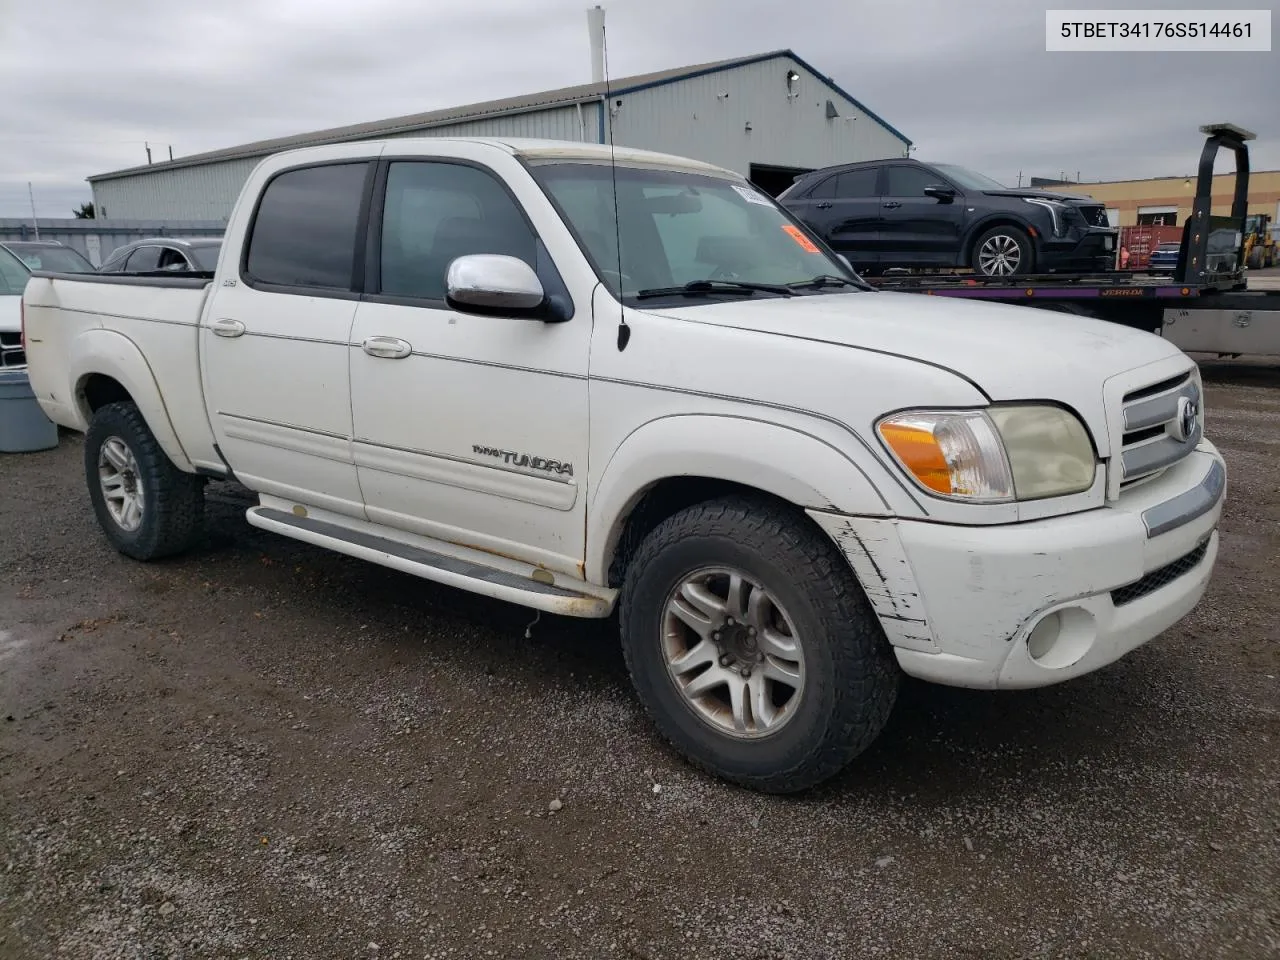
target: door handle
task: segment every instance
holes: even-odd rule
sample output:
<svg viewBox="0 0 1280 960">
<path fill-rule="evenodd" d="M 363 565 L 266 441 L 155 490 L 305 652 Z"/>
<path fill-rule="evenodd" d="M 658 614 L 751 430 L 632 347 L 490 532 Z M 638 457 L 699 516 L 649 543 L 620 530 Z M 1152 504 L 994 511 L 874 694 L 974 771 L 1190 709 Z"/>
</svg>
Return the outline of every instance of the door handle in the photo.
<svg viewBox="0 0 1280 960">
<path fill-rule="evenodd" d="M 375 357 L 389 359 L 400 359 L 410 356 L 412 352 L 412 345 L 402 339 L 383 336 L 375 336 L 363 340 L 362 348 L 366 354 Z"/>
<path fill-rule="evenodd" d="M 823 200 L 817 203 L 816 206 L 819 209 L 828 209 L 832 207 L 832 202 Z"/>
<path fill-rule="evenodd" d="M 224 318 L 212 321 L 209 326 L 213 333 L 217 336 L 231 338 L 242 336 L 246 331 L 245 323 L 234 319 Z"/>
<path fill-rule="evenodd" d="M 895 201 L 884 202 L 883 207 L 886 208 L 897 208 L 901 206 L 902 203 Z"/>
</svg>

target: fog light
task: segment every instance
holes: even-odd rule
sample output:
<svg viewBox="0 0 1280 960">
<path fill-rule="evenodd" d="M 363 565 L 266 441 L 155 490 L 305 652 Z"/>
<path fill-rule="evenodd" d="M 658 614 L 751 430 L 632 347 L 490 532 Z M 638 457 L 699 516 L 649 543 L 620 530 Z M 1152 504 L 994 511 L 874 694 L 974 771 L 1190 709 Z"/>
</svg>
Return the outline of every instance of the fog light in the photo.
<svg viewBox="0 0 1280 960">
<path fill-rule="evenodd" d="M 1071 666 L 1081 660 L 1089 651 L 1097 637 L 1097 624 L 1092 613 L 1081 606 L 1068 606 L 1051 612 L 1036 624 L 1026 639 L 1027 652 L 1032 661 L 1047 669 L 1061 669 Z"/>
<path fill-rule="evenodd" d="M 1054 612 L 1042 619 L 1033 630 L 1027 641 L 1028 652 L 1033 660 L 1039 661 L 1049 653 L 1058 639 L 1061 631 L 1061 618 L 1058 612 Z"/>
</svg>

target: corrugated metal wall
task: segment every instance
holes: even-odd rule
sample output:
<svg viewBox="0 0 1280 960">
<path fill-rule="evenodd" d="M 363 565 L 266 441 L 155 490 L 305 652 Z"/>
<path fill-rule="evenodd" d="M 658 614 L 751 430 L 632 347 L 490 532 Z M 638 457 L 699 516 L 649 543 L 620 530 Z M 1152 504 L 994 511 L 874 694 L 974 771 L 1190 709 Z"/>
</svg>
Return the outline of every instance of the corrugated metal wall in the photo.
<svg viewBox="0 0 1280 960">
<path fill-rule="evenodd" d="M 751 163 L 804 168 L 816 168 L 838 163 L 903 156 L 907 145 L 851 102 L 840 96 L 805 68 L 787 58 L 778 58 L 624 95 L 620 109 L 612 99 L 614 141 L 618 144 L 684 155 L 720 165 L 747 175 Z M 789 92 L 785 78 L 789 68 L 800 75 Z M 839 117 L 827 119 L 826 101 L 833 101 Z"/>
<path fill-rule="evenodd" d="M 747 175 L 752 163 L 810 169 L 837 163 L 905 155 L 904 142 L 789 57 L 774 59 L 679 81 L 625 95 L 613 121 L 615 143 L 678 154 L 716 163 Z M 259 158 L 169 170 L 162 170 L 94 183 L 94 202 L 105 219 L 226 220 L 240 191 Z M 590 102 L 579 110 L 573 106 L 489 118 L 401 133 L 395 137 L 464 136 L 518 136 L 596 142 L 599 136 L 598 104 Z M 786 76 L 793 69 L 800 77 L 788 91 Z M 832 101 L 838 116 L 827 117 L 827 102 Z"/>
<path fill-rule="evenodd" d="M 93 184 L 94 205 L 104 219 L 174 219 L 227 220 L 241 189 L 261 158 L 255 158 L 137 174 L 126 178 L 101 181 Z M 457 136 L 501 136 L 580 140 L 597 141 L 599 105 L 587 104 L 579 112 L 576 107 L 564 107 L 442 126 L 396 134 L 392 138 Z"/>
<path fill-rule="evenodd" d="M 582 105 L 581 121 L 576 107 L 559 107 L 540 111 L 489 118 L 399 134 L 395 137 L 523 137 L 578 141 L 597 142 L 598 132 L 598 105 Z"/>
<path fill-rule="evenodd" d="M 175 237 L 222 236 L 225 225 L 219 221 L 111 221 L 51 218 L 42 218 L 36 221 L 40 240 L 53 240 L 75 249 L 85 256 L 96 266 L 100 265 L 113 250 L 132 241 L 148 237 L 167 236 Z M 12 218 L 0 218 L 0 242 L 8 240 L 36 240 L 36 231 L 31 220 Z"/>
<path fill-rule="evenodd" d="M 252 158 L 137 174 L 123 178 L 96 182 L 92 185 L 94 202 L 99 217 L 109 221 L 122 219 L 226 221 L 241 188 L 261 158 Z"/>
</svg>

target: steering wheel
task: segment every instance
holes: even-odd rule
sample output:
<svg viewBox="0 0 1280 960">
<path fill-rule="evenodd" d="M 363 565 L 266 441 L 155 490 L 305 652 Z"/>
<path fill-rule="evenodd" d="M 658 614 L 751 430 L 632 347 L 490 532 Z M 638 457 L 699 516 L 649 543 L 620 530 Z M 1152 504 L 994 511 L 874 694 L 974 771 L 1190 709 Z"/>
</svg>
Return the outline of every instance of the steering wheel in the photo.
<svg viewBox="0 0 1280 960">
<path fill-rule="evenodd" d="M 712 280 L 726 280 L 728 281 L 737 280 L 739 275 L 735 272 L 723 266 L 718 266 L 707 279 Z"/>
</svg>

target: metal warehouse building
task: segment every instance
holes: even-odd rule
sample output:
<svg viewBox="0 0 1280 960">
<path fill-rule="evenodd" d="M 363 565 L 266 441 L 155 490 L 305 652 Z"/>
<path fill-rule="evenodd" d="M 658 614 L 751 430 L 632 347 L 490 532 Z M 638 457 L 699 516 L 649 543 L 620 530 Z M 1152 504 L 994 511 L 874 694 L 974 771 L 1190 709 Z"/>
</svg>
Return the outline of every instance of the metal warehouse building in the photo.
<svg viewBox="0 0 1280 960">
<path fill-rule="evenodd" d="M 910 140 L 792 52 L 781 50 L 752 56 L 611 80 L 607 91 L 603 81 L 536 94 L 280 138 L 89 177 L 98 218 L 116 220 L 226 220 L 245 180 L 262 158 L 279 151 L 313 145 L 394 137 L 452 136 L 531 137 L 606 143 L 610 119 L 615 144 L 684 155 L 727 167 L 750 177 L 761 188 L 776 195 L 799 173 L 837 163 L 906 155 Z M 603 77 L 602 62 L 596 48 L 592 74 Z"/>
</svg>

